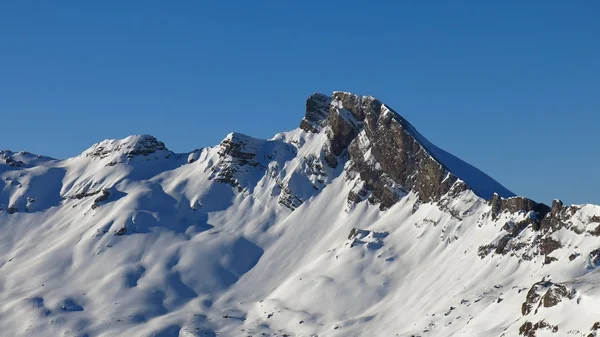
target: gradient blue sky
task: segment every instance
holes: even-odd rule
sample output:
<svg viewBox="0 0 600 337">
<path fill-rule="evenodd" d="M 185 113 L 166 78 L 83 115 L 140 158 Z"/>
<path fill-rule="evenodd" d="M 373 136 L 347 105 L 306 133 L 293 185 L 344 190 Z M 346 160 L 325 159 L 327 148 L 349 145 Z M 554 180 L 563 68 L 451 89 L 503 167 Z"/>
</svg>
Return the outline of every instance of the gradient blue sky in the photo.
<svg viewBox="0 0 600 337">
<path fill-rule="evenodd" d="M 570 203 L 600 202 L 600 1 L 382 1 L 375 4 L 364 1 L 59 1 L 5 1 L 0 4 L 0 148 L 23 150 L 63 158 L 77 155 L 92 144 L 106 138 L 121 138 L 131 134 L 153 134 L 176 152 L 217 144 L 228 132 L 237 131 L 264 138 L 297 127 L 303 115 L 305 98 L 313 92 L 350 91 L 379 98 L 399 112 L 435 144 L 475 165 L 517 193 L 548 203 L 556 197 Z"/>
</svg>

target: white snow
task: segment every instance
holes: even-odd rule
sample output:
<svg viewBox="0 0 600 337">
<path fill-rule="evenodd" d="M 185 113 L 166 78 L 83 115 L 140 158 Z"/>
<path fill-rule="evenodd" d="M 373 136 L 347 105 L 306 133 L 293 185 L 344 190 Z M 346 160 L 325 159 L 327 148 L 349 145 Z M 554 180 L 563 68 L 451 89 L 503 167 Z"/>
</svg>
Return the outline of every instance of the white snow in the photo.
<svg viewBox="0 0 600 337">
<path fill-rule="evenodd" d="M 10 169 L 0 164 L 0 326 L 4 336 L 261 336 L 439 336 L 517 336 L 519 328 L 527 319 L 535 323 L 542 319 L 559 326 L 559 335 L 584 336 L 597 320 L 597 301 L 600 296 L 598 270 L 586 257 L 591 250 L 600 247 L 600 238 L 564 230 L 553 233 L 569 244 L 551 254 L 560 260 L 544 266 L 542 255 L 526 262 L 507 255 L 477 256 L 478 247 L 498 239 L 503 224 L 518 221 L 527 215 L 506 213 L 492 221 L 488 204 L 470 191 L 444 201 L 445 209 L 434 203 L 419 204 L 412 191 L 386 212 L 364 201 L 347 208 L 347 195 L 357 182 L 347 180 L 340 167 L 334 169 L 321 165 L 326 133 L 312 134 L 299 129 L 264 140 L 231 133 L 226 139 L 244 143 L 242 150 L 255 153 L 258 166 L 238 166 L 241 191 L 213 178 L 236 161 L 222 154 L 222 145 L 192 153 L 175 154 L 165 149 L 146 155 L 128 157 L 132 149 L 144 149 L 146 136 L 101 142 L 74 159 L 29 161 L 27 167 Z M 579 300 L 566 301 L 523 317 L 521 310 L 528 288 L 546 276 L 576 288 Z M 484 196 L 499 188 L 487 185 L 489 177 L 420 138 L 435 158 Z M 278 203 L 285 190 L 299 196 L 304 202 L 294 211 Z M 573 217 L 583 222 L 600 213 L 600 206 L 584 205 Z M 110 192 L 108 199 L 93 204 L 103 189 Z M 522 233 L 524 240 L 537 234 L 529 229 Z M 357 237 L 348 238 L 351 229 L 358 229 Z M 11 204 L 19 210 L 12 215 L 7 210 Z M 575 251 L 582 255 L 574 260 L 567 258 Z M 77 198 L 81 192 L 98 194 Z"/>
</svg>

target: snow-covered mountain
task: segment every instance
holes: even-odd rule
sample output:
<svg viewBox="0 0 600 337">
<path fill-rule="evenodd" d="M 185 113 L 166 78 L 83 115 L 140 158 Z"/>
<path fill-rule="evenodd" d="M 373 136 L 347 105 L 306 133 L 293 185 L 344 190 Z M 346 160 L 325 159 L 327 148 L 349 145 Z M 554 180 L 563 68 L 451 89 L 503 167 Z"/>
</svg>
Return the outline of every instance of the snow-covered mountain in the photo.
<svg viewBox="0 0 600 337">
<path fill-rule="evenodd" d="M 150 135 L 98 142 L 75 158 L 59 160 L 22 152 L 0 151 L 0 331 L 7 336 L 477 336 L 595 336 L 600 329 L 597 304 L 600 297 L 600 205 L 565 205 L 557 200 L 550 207 L 516 195 L 484 173 L 428 142 L 409 122 L 376 98 L 335 91 L 331 97 L 316 93 L 307 99 L 306 113 L 298 129 L 265 140 L 231 132 L 219 145 L 178 155 Z"/>
</svg>

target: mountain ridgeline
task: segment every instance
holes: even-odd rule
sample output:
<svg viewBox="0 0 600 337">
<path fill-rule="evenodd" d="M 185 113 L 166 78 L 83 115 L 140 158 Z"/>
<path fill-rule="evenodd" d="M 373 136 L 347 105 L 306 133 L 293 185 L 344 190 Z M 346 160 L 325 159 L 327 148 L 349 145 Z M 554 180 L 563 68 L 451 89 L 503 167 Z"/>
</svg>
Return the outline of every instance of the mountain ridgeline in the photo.
<svg viewBox="0 0 600 337">
<path fill-rule="evenodd" d="M 557 199 L 550 206 L 516 195 L 483 172 L 432 144 L 398 113 L 374 97 L 336 91 L 330 96 L 317 93 L 307 98 L 305 115 L 296 130 L 280 133 L 268 140 L 237 133 L 228 134 L 219 145 L 177 154 L 151 135 L 141 135 L 98 142 L 75 158 L 60 160 L 24 152 L 0 151 L 0 324 L 9 336 L 152 336 L 156 337 L 225 336 L 535 336 L 600 336 L 600 323 L 596 315 L 600 289 L 600 205 L 565 205 Z"/>
</svg>

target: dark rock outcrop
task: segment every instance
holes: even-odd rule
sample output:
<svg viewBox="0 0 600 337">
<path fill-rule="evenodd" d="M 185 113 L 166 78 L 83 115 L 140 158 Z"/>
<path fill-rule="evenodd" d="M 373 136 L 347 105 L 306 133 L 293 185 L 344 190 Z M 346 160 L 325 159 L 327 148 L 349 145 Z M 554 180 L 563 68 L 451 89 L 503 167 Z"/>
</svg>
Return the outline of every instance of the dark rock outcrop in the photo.
<svg viewBox="0 0 600 337">
<path fill-rule="evenodd" d="M 550 236 L 543 236 L 539 241 L 539 253 L 542 255 L 547 255 L 551 253 L 555 250 L 561 248 L 562 246 L 561 242 L 555 239 Z"/>
<path fill-rule="evenodd" d="M 271 196 L 278 196 L 278 204 L 288 208 L 293 211 L 304 202 L 302 195 L 306 196 L 293 190 L 288 181 L 279 176 L 281 163 L 297 156 L 297 150 L 293 145 L 277 140 L 261 140 L 237 133 L 231 133 L 220 144 L 218 150 L 219 160 L 209 168 L 212 172 L 209 179 L 232 186 L 239 192 L 253 189 L 263 175 L 268 175 L 276 180 L 276 188 L 272 191 Z M 303 164 L 305 165 L 303 173 L 315 177 L 317 183 L 323 182 L 327 175 L 323 168 L 323 163 L 315 156 L 305 156 Z M 318 191 L 319 187 L 313 184 L 313 190 Z"/>
<path fill-rule="evenodd" d="M 126 227 L 122 227 L 122 228 L 117 229 L 119 230 L 114 231 L 114 235 L 121 236 L 126 234 L 127 233 L 127 229 Z"/>
<path fill-rule="evenodd" d="M 596 321 L 592 326 L 592 327 L 587 337 L 594 337 L 598 336 L 598 332 L 600 332 L 600 322 Z"/>
<path fill-rule="evenodd" d="M 316 133 L 320 132 L 322 127 L 326 125 L 328 121 L 329 111 L 329 106 L 331 99 L 327 96 L 323 94 L 319 93 L 315 93 L 308 98 L 306 102 L 306 113 L 300 124 L 300 128 L 308 132 Z"/>
<path fill-rule="evenodd" d="M 370 96 L 361 96 L 345 92 L 334 92 L 331 98 L 318 92 L 310 96 L 306 102 L 306 113 L 300 124 L 300 128 L 311 133 L 325 133 L 327 138 L 322 147 L 319 157 L 329 168 L 336 168 L 349 162 L 346 173 L 351 180 L 359 176 L 357 186 L 348 196 L 349 204 L 367 200 L 374 204 L 379 204 L 381 209 L 389 208 L 410 191 L 414 192 L 421 202 L 437 201 L 452 190 L 457 194 L 469 190 L 482 197 L 489 198 L 494 191 L 507 198 L 514 195 L 482 172 L 431 144 L 405 119 L 380 101 Z M 227 183 L 241 190 L 238 172 L 248 167 L 259 166 L 265 170 L 266 164 L 256 159 L 256 149 L 247 149 L 242 138 L 234 134 L 220 144 L 219 156 L 223 159 L 212 167 L 213 173 L 212 178 L 219 182 Z M 279 200 L 286 207 L 294 208 L 302 202 L 302 198 L 289 195 Z M 479 188 L 474 188 L 468 181 L 475 181 Z"/>
<path fill-rule="evenodd" d="M 293 211 L 294 210 L 300 206 L 304 202 L 300 197 L 296 195 L 290 190 L 288 186 L 282 185 L 280 185 L 281 190 L 281 194 L 279 195 L 278 202 L 281 205 Z"/>
<path fill-rule="evenodd" d="M 549 330 L 553 333 L 559 332 L 558 325 L 552 325 L 545 321 L 546 320 L 541 320 L 534 324 L 528 321 L 525 322 L 519 329 L 519 335 L 522 335 L 526 337 L 536 337 L 536 331 L 541 330 Z"/>
<path fill-rule="evenodd" d="M 381 203 L 383 209 L 394 204 L 405 191 L 414 191 L 422 201 L 427 202 L 437 200 L 448 192 L 460 178 L 440 160 L 439 156 L 447 157 L 447 161 L 455 164 L 481 179 L 489 179 L 490 183 L 486 188 L 491 189 L 497 188 L 504 196 L 513 196 L 510 192 L 471 166 L 435 147 L 419 134 L 411 124 L 398 114 L 380 101 L 370 96 L 360 96 L 344 92 L 334 92 L 329 110 L 329 125 L 327 132 L 329 143 L 325 151 L 335 156 L 340 156 L 347 152 L 351 163 L 350 170 L 357 172 L 362 180 L 366 182 L 366 188 L 372 192 L 372 199 Z M 479 196 L 488 197 L 485 192 L 474 190 Z M 337 166 L 337 161 L 328 160 L 332 167 Z M 465 180 L 464 185 L 472 188 Z"/>
<path fill-rule="evenodd" d="M 550 212 L 550 207 L 542 203 L 537 203 L 530 199 L 519 196 L 508 198 L 501 198 L 498 194 L 494 194 L 492 198 L 488 202 L 492 207 L 492 218 L 497 219 L 502 212 L 506 211 L 512 214 L 521 212 L 525 213 L 534 212 L 535 216 L 534 219 L 537 226 L 533 229 L 539 229 L 539 225 L 544 217 Z"/>
<path fill-rule="evenodd" d="M 256 153 L 254 148 L 248 148 L 249 141 L 246 136 L 236 133 L 232 133 L 220 143 L 219 153 L 220 159 L 219 163 L 211 168 L 214 174 L 212 177 L 215 181 L 228 184 L 240 190 L 242 189 L 238 180 L 238 174 L 242 171 L 246 171 L 251 167 L 259 167 L 264 170 L 267 169 L 256 160 Z"/>
<path fill-rule="evenodd" d="M 101 191 L 101 195 L 95 198 L 92 207 L 92 209 L 95 209 L 99 207 L 104 201 L 108 200 L 108 199 L 110 195 L 110 191 L 106 189 L 105 189 Z"/>
<path fill-rule="evenodd" d="M 89 186 L 87 186 L 83 188 L 78 192 L 73 195 L 65 195 L 61 198 L 65 200 L 68 199 L 81 199 L 96 195 L 101 193 L 105 190 L 101 189 L 97 189 L 91 191 Z"/>
<path fill-rule="evenodd" d="M 591 268 L 592 268 L 600 266 L 600 248 L 593 250 L 588 254 L 588 256 L 590 267 Z"/>
<path fill-rule="evenodd" d="M 526 315 L 535 309 L 535 313 L 541 307 L 548 308 L 556 305 L 566 299 L 573 299 L 575 296 L 575 291 L 568 288 L 563 284 L 543 280 L 534 284 L 527 293 L 525 302 L 522 305 L 521 309 L 522 315 Z"/>
<path fill-rule="evenodd" d="M 22 161 L 16 160 L 12 158 L 6 153 L 0 153 L 0 160 L 4 161 L 6 165 L 7 165 L 14 168 L 22 167 L 24 164 Z M 7 151 L 2 151 L 5 152 Z"/>
<path fill-rule="evenodd" d="M 553 231 L 558 230 L 562 228 L 568 227 L 568 218 L 572 215 L 569 209 L 574 210 L 576 208 L 569 207 L 565 207 L 561 200 L 554 200 L 552 204 L 551 210 L 542 220 L 540 227 L 541 231 Z"/>
<path fill-rule="evenodd" d="M 436 200 L 450 190 L 457 178 L 448 172 L 441 164 L 436 161 L 420 143 L 412 132 L 413 128 L 404 119 L 377 100 L 372 97 L 359 97 L 351 94 L 336 92 L 333 97 L 333 102 L 330 118 L 340 120 L 344 115 L 344 122 L 339 122 L 349 128 L 351 124 L 354 131 L 348 131 L 344 128 L 337 138 L 336 130 L 332 128 L 334 135 L 332 145 L 341 139 L 334 151 L 349 144 L 348 138 L 352 137 L 354 141 L 349 152 L 350 157 L 362 179 L 368 182 L 373 188 L 374 196 L 381 200 L 384 206 L 388 207 L 397 201 L 398 196 L 390 187 L 390 180 L 405 190 L 414 190 L 424 202 Z M 360 131 L 361 124 L 369 146 L 358 146 L 360 139 L 354 139 Z M 365 162 L 365 147 L 370 154 L 376 164 Z M 369 165 L 373 166 L 372 170 L 366 169 Z"/>
<path fill-rule="evenodd" d="M 159 141 L 154 137 L 149 135 L 142 135 L 140 136 L 133 136 L 120 140 L 106 140 L 93 145 L 90 149 L 87 150 L 82 154 L 86 157 L 94 159 L 103 159 L 115 153 L 122 155 L 126 159 L 130 159 L 139 156 L 146 156 L 161 151 L 169 151 L 163 142 Z"/>
</svg>

